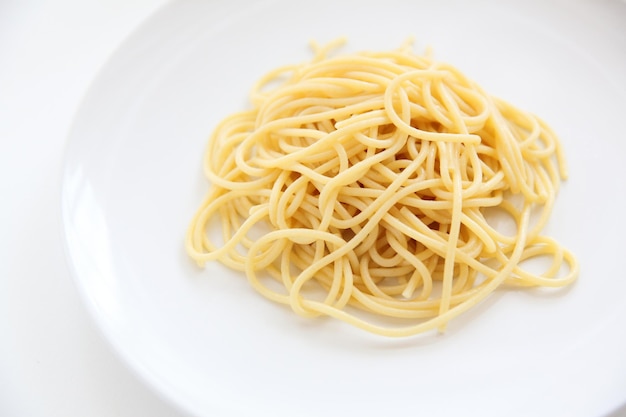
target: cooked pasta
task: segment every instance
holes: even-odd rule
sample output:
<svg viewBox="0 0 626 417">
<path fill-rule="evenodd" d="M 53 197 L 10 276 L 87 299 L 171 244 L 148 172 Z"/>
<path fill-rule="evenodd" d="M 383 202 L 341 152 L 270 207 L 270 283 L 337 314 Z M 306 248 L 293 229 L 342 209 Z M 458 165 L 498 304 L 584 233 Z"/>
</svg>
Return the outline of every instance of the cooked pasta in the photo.
<svg viewBox="0 0 626 417">
<path fill-rule="evenodd" d="M 557 136 L 541 119 L 490 95 L 453 66 L 413 53 L 409 43 L 396 50 L 339 55 L 331 53 L 332 45 L 315 48 L 315 57 L 306 63 L 278 68 L 261 78 L 251 93 L 251 108 L 224 118 L 210 137 L 203 164 L 211 188 L 188 229 L 185 249 L 201 265 L 214 260 L 245 274 L 251 285 L 268 299 L 290 306 L 295 312 L 305 317 L 331 316 L 373 333 L 389 336 L 407 336 L 435 329 L 443 331 L 450 320 L 471 308 L 501 287 L 560 287 L 572 283 L 579 273 L 575 256 L 541 232 L 549 218 L 561 180 L 566 176 L 565 160 Z M 543 272 L 537 273 L 524 266 L 533 258 L 552 259 Z M 508 219 L 515 229 L 512 234 L 502 230 L 494 219 Z"/>
</svg>

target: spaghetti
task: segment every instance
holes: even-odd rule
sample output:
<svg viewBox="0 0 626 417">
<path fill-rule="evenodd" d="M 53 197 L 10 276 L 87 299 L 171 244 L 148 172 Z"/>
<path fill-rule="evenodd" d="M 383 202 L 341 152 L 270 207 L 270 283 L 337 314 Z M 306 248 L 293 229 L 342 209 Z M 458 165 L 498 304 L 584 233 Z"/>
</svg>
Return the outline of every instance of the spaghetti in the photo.
<svg viewBox="0 0 626 417">
<path fill-rule="evenodd" d="M 331 316 L 371 332 L 388 336 L 407 336 L 434 329 L 444 330 L 449 320 L 470 309 L 502 285 L 524 287 L 569 285 L 578 276 L 578 263 L 573 255 L 552 239 L 541 234 L 551 212 L 560 181 L 566 177 L 564 156 L 556 135 L 541 119 L 489 95 L 454 67 L 411 52 L 409 44 L 392 51 L 359 53 L 345 56 L 328 56 L 330 47 L 318 48 L 311 62 L 275 69 L 260 80 L 251 93 L 252 109 L 234 114 L 223 120 L 210 137 L 204 160 L 205 173 L 212 186 L 190 225 L 186 241 L 187 253 L 200 264 L 216 260 L 233 269 L 244 272 L 252 286 L 270 300 L 289 305 L 295 312 L 306 317 Z M 511 219 L 515 232 L 508 235 L 491 223 L 491 210 Z M 523 267 L 529 259 L 551 257 L 551 265 L 540 274 Z"/>
</svg>

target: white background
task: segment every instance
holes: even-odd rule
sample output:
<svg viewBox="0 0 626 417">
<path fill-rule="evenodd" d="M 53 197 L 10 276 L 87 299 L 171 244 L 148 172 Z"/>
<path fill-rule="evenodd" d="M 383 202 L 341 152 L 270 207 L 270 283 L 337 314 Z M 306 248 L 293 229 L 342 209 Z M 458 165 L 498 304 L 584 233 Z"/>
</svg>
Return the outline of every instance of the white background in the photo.
<svg viewBox="0 0 626 417">
<path fill-rule="evenodd" d="M 107 58 L 133 29 L 165 1 L 161 0 L 25 0 L 0 0 L 0 195 L 0 416 L 156 416 L 186 416 L 168 404 L 128 370 L 103 338 L 84 308 L 68 272 L 61 243 L 59 196 L 60 175 L 65 141 L 73 116 L 88 85 Z M 626 407 L 611 416 L 626 416 Z"/>
<path fill-rule="evenodd" d="M 172 417 L 186 415 L 164 401 L 126 368 L 103 338 L 84 308 L 67 269 L 61 242 L 59 195 L 60 175 L 65 141 L 73 116 L 88 85 L 113 51 L 136 26 L 165 1 L 159 0 L 0 0 L 0 337 L 0 416 L 65 416 Z"/>
</svg>

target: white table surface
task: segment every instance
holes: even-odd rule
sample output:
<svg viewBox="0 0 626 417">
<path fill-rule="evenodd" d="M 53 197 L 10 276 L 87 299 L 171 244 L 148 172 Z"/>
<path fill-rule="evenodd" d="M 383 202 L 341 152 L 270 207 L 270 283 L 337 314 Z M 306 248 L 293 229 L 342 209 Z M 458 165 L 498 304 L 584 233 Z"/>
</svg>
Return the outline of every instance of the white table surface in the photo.
<svg viewBox="0 0 626 417">
<path fill-rule="evenodd" d="M 62 247 L 59 199 L 60 174 L 66 135 L 82 96 L 106 59 L 133 29 L 165 1 L 159 0 L 0 0 L 0 188 L 2 197 L 0 213 L 0 416 L 91 416 L 133 416 L 186 416 L 183 412 L 164 400 L 130 371 L 116 355 L 86 312 L 68 271 Z M 626 416 L 626 406 L 610 416 Z"/>
</svg>

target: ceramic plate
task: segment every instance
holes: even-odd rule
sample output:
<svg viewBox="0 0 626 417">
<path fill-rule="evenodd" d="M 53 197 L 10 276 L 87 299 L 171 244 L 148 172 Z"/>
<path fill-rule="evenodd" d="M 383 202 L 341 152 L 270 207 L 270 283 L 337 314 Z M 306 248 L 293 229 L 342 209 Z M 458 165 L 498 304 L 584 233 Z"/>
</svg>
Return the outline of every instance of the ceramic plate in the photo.
<svg viewBox="0 0 626 417">
<path fill-rule="evenodd" d="M 70 264 L 88 307 L 113 347 L 146 382 L 187 412 L 199 416 L 312 416 L 345 415 L 377 416 L 398 413 L 444 416 L 602 416 L 626 403 L 626 278 L 623 263 L 626 228 L 626 130 L 623 125 L 626 96 L 626 4 L 619 1 L 476 1 L 366 0 L 266 1 L 172 1 L 136 30 L 102 68 L 80 107 L 68 142 L 62 196 L 64 227 Z M 183 242 L 186 227 L 208 188 L 200 166 L 207 137 L 221 118 L 248 106 L 247 93 L 255 80 L 271 68 L 310 59 L 309 40 L 328 42 L 342 35 L 349 40 L 342 52 L 397 48 L 406 38 L 414 36 L 416 51 L 431 45 L 437 59 L 452 63 L 492 93 L 543 117 L 561 136 L 572 174 L 562 189 L 546 232 L 576 253 L 581 263 L 580 281 L 566 291 L 500 291 L 467 314 L 451 322 L 445 335 L 430 333 L 398 341 L 371 335 L 335 320 L 308 320 L 264 299 L 249 286 L 245 277 L 214 262 L 201 270 L 185 254 Z"/>
</svg>

